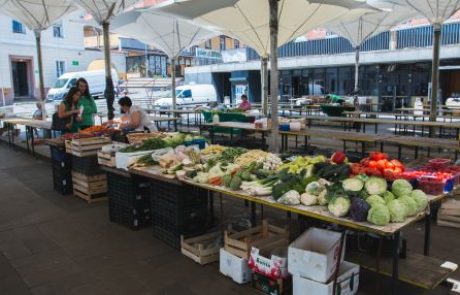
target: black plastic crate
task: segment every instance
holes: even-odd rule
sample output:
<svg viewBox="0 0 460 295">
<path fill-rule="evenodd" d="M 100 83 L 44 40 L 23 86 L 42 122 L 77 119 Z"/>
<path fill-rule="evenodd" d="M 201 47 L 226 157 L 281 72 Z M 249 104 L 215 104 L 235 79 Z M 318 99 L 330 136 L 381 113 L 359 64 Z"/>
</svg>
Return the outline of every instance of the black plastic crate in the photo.
<svg viewBox="0 0 460 295">
<path fill-rule="evenodd" d="M 97 156 L 79 157 L 72 155 L 72 169 L 75 171 L 85 175 L 95 175 L 104 173 L 102 169 L 101 169 L 99 165 Z"/>
<path fill-rule="evenodd" d="M 50 146 L 50 152 L 51 158 L 53 165 L 58 165 L 62 167 L 62 168 L 66 168 L 71 169 L 71 164 L 72 160 L 70 155 L 66 153 L 64 148 L 60 148 L 52 146 Z"/>
<path fill-rule="evenodd" d="M 107 173 L 107 181 L 108 197 L 115 199 L 121 204 L 126 207 L 135 208 L 140 205 L 137 204 L 145 202 L 150 208 L 150 185 L 149 180 L 141 177 L 132 176 L 128 177 L 120 175 L 113 173 Z"/>
<path fill-rule="evenodd" d="M 62 194 L 69 194 L 73 192 L 72 178 L 71 171 L 67 167 L 63 167 L 56 163 L 53 163 L 52 167 L 53 179 L 53 186 L 54 190 L 59 192 Z"/>
<path fill-rule="evenodd" d="M 175 249 L 180 250 L 181 246 L 181 240 L 180 236 L 176 233 L 163 228 L 160 226 L 153 225 L 153 236 L 158 239 Z"/>
<path fill-rule="evenodd" d="M 132 208 L 126 207 L 121 204 L 115 199 L 109 198 L 109 218 L 111 222 L 115 222 L 128 227 L 134 230 L 140 229 L 150 225 L 151 223 L 151 213 L 148 204 L 141 205 L 137 208 Z"/>
<path fill-rule="evenodd" d="M 152 197 L 152 219 L 153 225 L 159 225 L 161 226 L 177 232 L 181 234 L 185 232 L 196 232 L 206 227 L 208 223 L 208 208 L 207 203 L 203 203 L 202 205 L 186 206 L 184 204 L 171 202 L 171 200 L 163 197 Z"/>
<path fill-rule="evenodd" d="M 159 181 L 151 181 L 150 185 L 152 201 L 157 197 L 170 200 L 170 202 L 179 204 L 181 206 L 207 206 L 208 202 L 206 190 L 199 188 L 191 186 L 179 184 L 173 184 L 165 182 Z"/>
</svg>

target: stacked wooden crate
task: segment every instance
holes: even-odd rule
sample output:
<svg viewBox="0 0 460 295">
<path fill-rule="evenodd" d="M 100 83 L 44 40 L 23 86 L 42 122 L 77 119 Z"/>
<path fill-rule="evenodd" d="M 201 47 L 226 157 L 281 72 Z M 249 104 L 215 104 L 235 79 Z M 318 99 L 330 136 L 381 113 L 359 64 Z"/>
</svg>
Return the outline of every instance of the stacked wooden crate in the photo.
<svg viewBox="0 0 460 295">
<path fill-rule="evenodd" d="M 93 137 L 89 138 L 74 139 L 66 142 L 66 152 L 72 154 L 72 173 L 73 191 L 74 195 L 83 199 L 90 203 L 98 201 L 106 200 L 107 188 L 107 178 L 106 173 L 101 170 L 99 166 L 97 154 L 103 146 L 110 143 L 112 139 L 105 137 Z"/>
</svg>

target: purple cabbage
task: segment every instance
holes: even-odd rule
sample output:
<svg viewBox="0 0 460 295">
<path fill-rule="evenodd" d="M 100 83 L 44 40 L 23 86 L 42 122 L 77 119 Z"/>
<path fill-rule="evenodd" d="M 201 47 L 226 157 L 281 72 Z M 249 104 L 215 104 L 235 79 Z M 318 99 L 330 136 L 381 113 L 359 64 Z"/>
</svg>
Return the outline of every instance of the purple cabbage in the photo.
<svg viewBox="0 0 460 295">
<path fill-rule="evenodd" d="M 367 219 L 368 212 L 370 208 L 370 205 L 364 200 L 360 198 L 356 197 L 355 197 L 351 199 L 350 213 L 349 211 L 349 213 L 351 218 L 355 221 L 361 222 L 362 221 L 366 221 Z"/>
</svg>

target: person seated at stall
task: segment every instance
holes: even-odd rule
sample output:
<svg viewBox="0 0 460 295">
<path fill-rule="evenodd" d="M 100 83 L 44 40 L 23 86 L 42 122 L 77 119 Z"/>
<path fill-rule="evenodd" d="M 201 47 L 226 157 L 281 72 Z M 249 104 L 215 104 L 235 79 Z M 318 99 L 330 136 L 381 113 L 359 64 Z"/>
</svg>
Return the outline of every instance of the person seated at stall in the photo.
<svg viewBox="0 0 460 295">
<path fill-rule="evenodd" d="M 251 105 L 246 94 L 241 95 L 241 97 L 242 102 L 239 105 L 238 109 L 243 110 L 241 111 L 246 111 L 250 110 L 252 106 Z"/>
<path fill-rule="evenodd" d="M 64 100 L 59 104 L 57 115 L 59 122 L 53 122 L 53 125 L 61 126 L 57 128 L 64 133 L 68 133 L 69 132 L 74 133 L 78 132 L 78 129 L 82 120 L 78 104 L 81 94 L 77 87 L 71 87 Z M 53 121 L 55 120 L 55 116 L 53 116 Z"/>
<path fill-rule="evenodd" d="M 81 116 L 82 120 L 79 124 L 79 129 L 82 130 L 92 126 L 94 126 L 94 117 L 97 112 L 97 107 L 93 98 L 90 94 L 88 82 L 83 78 L 79 78 L 76 83 L 77 88 L 81 94 L 81 96 L 78 103 L 78 107 L 83 109 Z"/>
<path fill-rule="evenodd" d="M 119 99 L 118 104 L 120 105 L 121 113 L 127 117 L 127 120 L 120 124 L 120 129 L 126 132 L 135 131 L 141 131 L 156 132 L 157 130 L 154 122 L 150 118 L 148 114 L 145 110 L 138 106 L 133 105 L 132 100 L 126 96 Z"/>
</svg>

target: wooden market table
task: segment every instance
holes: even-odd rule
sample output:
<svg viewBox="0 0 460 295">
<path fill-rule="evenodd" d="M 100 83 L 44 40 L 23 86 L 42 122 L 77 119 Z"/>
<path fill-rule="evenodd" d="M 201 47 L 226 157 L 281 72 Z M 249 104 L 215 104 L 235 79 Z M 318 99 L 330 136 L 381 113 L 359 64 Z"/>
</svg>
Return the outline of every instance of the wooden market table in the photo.
<svg viewBox="0 0 460 295">
<path fill-rule="evenodd" d="M 288 138 L 294 136 L 296 139 L 296 148 L 297 146 L 297 137 L 304 137 L 305 149 L 308 144 L 308 138 L 313 137 L 330 138 L 342 141 L 343 143 L 343 149 L 345 152 L 347 148 L 346 143 L 349 142 L 355 142 L 361 144 L 361 153 L 364 158 L 365 152 L 365 146 L 370 143 L 375 144 L 386 138 L 393 137 L 393 135 L 387 135 L 379 134 L 375 135 L 355 132 L 334 130 L 329 129 L 315 128 L 307 128 L 300 131 L 293 132 L 293 131 L 284 132 L 286 131 L 280 131 L 282 145 L 281 149 L 284 151 L 288 150 Z"/>
<path fill-rule="evenodd" d="M 8 142 L 9 146 L 14 146 L 14 125 L 22 125 L 26 127 L 26 141 L 27 151 L 32 153 L 32 155 L 35 155 L 35 146 L 34 129 L 40 129 L 51 130 L 51 121 L 39 120 L 29 118 L 15 117 L 10 118 L 4 118 L 0 119 L 0 120 L 6 128 L 7 132 Z M 29 143 L 29 137 L 31 142 Z"/>
<path fill-rule="evenodd" d="M 185 178 L 178 179 L 174 176 L 162 174 L 159 167 L 152 166 L 150 167 L 137 167 L 120 173 L 128 173 L 176 185 L 188 185 L 200 188 L 209 192 L 210 201 L 214 198 L 212 192 L 251 202 L 251 220 L 255 222 L 255 203 L 277 209 L 327 223 L 338 225 L 342 227 L 361 232 L 376 234 L 382 239 L 386 237 L 391 238 L 393 247 L 391 258 L 384 258 L 363 253 L 350 252 L 347 257 L 348 260 L 359 264 L 363 267 L 392 278 L 392 288 L 393 294 L 398 294 L 396 290 L 396 281 L 399 280 L 426 289 L 433 289 L 446 279 L 452 272 L 452 270 L 441 267 L 443 261 L 429 256 L 431 231 L 431 216 L 428 210 L 408 219 L 403 223 L 391 223 L 385 226 L 379 226 L 366 222 L 356 222 L 348 218 L 331 216 L 326 206 L 307 206 L 301 205 L 293 206 L 281 204 L 269 197 L 257 197 L 249 195 L 241 191 L 233 191 L 227 188 L 214 186 L 207 184 L 199 184 Z M 425 222 L 424 255 L 416 254 L 408 252 L 407 259 L 400 259 L 398 249 L 401 231 L 423 218 Z M 428 196 L 430 204 L 441 201 L 446 195 Z M 111 172 L 118 169 L 110 168 Z"/>
<path fill-rule="evenodd" d="M 153 120 L 158 129 L 159 127 L 160 129 L 160 123 L 163 122 L 167 122 L 168 124 L 168 131 L 170 128 L 170 123 L 173 122 L 174 124 L 174 131 L 177 131 L 177 123 L 180 119 L 181 118 L 173 117 L 154 116 L 150 116 L 150 119 Z"/>
<path fill-rule="evenodd" d="M 198 109 L 175 109 L 177 110 L 171 109 L 153 109 L 152 111 L 154 114 L 159 113 L 165 113 L 169 117 L 177 115 L 187 115 L 187 128 L 190 128 L 190 115 L 194 115 L 194 119 L 195 125 L 201 124 L 201 114 L 202 110 Z"/>
<path fill-rule="evenodd" d="M 378 134 L 378 124 L 394 124 L 395 126 L 394 134 L 396 135 L 398 130 L 397 126 L 413 126 L 414 131 L 417 126 L 422 128 L 422 134 L 425 127 L 428 128 L 432 127 L 439 128 L 441 135 L 443 129 L 454 129 L 456 134 L 456 138 L 458 138 L 460 131 L 460 122 L 452 123 L 441 122 L 419 121 L 411 121 L 397 120 L 385 119 L 363 118 L 332 117 L 328 116 L 308 116 L 304 117 L 307 122 L 307 126 L 311 127 L 313 121 L 322 121 L 335 122 L 342 123 L 345 130 L 348 129 L 352 129 L 352 126 L 346 124 L 351 124 L 358 123 L 363 124 L 363 133 L 367 132 L 366 131 L 366 124 L 374 125 L 374 133 Z"/>
<path fill-rule="evenodd" d="M 204 128 L 208 128 L 210 133 L 211 143 L 214 143 L 214 133 L 213 129 L 208 127 L 213 127 L 230 128 L 230 134 L 231 141 L 233 137 L 233 129 L 240 129 L 252 132 L 261 134 L 261 145 L 265 150 L 266 144 L 266 135 L 271 132 L 271 129 L 264 127 L 260 128 L 256 128 L 254 123 L 236 122 L 221 122 L 219 123 L 205 123 L 201 124 L 200 129 L 200 134 L 203 127 Z"/>
<path fill-rule="evenodd" d="M 249 201 L 253 204 L 255 203 L 293 213 L 323 222 L 335 224 L 347 228 L 358 231 L 375 234 L 382 238 L 387 237 L 391 237 L 393 241 L 392 259 L 386 259 L 366 255 L 366 259 L 359 259 L 362 257 L 355 254 L 351 256 L 351 261 L 359 264 L 365 268 L 369 269 L 392 278 L 392 293 L 396 295 L 396 281 L 400 280 L 419 287 L 427 289 L 433 289 L 446 279 L 454 271 L 441 267 L 443 261 L 429 256 L 431 232 L 431 215 L 427 212 L 422 212 L 415 216 L 409 218 L 403 223 L 391 223 L 385 226 L 379 226 L 366 222 L 356 222 L 348 218 L 336 217 L 330 214 L 326 206 L 307 206 L 301 205 L 291 206 L 278 203 L 270 197 L 256 197 L 248 195 L 240 191 L 233 191 L 224 187 L 218 187 L 206 184 L 198 184 L 186 179 L 181 179 L 183 182 L 232 197 Z M 415 260 L 406 260 L 400 261 L 398 250 L 401 231 L 410 225 L 422 219 L 426 220 L 425 221 L 424 255 L 421 255 L 408 253 L 407 258 L 415 258 Z M 445 195 L 428 196 L 430 204 L 438 202 L 445 198 Z M 423 271 L 425 276 L 418 276 Z M 255 209 L 251 210 L 255 213 Z"/>
</svg>

